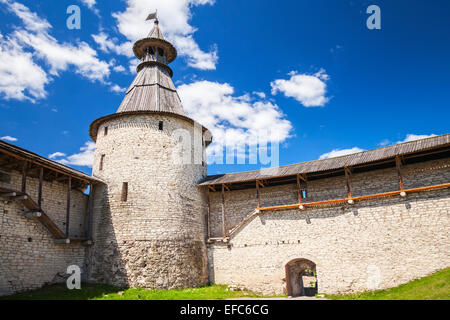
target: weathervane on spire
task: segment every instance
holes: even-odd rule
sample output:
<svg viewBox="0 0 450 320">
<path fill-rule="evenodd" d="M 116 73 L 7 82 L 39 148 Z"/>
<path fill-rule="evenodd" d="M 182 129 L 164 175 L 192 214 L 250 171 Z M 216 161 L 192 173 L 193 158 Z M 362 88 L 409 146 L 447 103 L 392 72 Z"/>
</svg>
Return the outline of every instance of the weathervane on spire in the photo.
<svg viewBox="0 0 450 320">
<path fill-rule="evenodd" d="M 157 17 L 157 10 L 153 13 L 149 14 L 146 20 L 146 21 L 155 19 L 155 23 L 158 23 L 159 21 Z"/>
</svg>

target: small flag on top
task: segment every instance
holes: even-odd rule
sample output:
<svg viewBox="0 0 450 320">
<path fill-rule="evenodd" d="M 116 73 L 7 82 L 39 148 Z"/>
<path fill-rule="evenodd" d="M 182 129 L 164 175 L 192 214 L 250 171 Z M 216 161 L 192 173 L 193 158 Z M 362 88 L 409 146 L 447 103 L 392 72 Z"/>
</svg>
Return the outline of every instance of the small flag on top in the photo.
<svg viewBox="0 0 450 320">
<path fill-rule="evenodd" d="M 157 12 L 156 12 L 149 14 L 149 15 L 146 20 L 146 21 L 154 19 L 158 20 L 157 19 Z"/>
</svg>

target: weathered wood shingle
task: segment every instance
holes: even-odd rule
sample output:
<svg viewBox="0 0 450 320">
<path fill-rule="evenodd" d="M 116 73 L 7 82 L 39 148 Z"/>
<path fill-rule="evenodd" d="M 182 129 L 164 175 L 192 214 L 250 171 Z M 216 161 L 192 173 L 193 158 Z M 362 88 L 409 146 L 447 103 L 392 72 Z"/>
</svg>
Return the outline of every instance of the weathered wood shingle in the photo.
<svg viewBox="0 0 450 320">
<path fill-rule="evenodd" d="M 399 155 L 404 155 L 433 149 L 448 146 L 450 145 L 450 134 L 437 136 L 428 138 L 394 145 L 367 151 L 328 159 L 318 160 L 261 170 L 237 173 L 232 173 L 220 175 L 209 176 L 199 185 L 210 185 L 232 183 L 251 181 L 261 179 L 268 179 L 276 177 L 281 177 L 294 176 L 298 174 L 313 173 L 336 169 L 369 163 L 392 158 Z"/>
</svg>

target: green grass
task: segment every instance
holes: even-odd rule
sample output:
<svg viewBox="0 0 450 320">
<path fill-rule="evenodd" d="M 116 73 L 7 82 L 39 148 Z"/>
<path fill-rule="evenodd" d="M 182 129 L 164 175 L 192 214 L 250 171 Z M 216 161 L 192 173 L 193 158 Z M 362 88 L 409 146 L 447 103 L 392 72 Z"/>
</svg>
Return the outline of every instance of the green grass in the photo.
<svg viewBox="0 0 450 320">
<path fill-rule="evenodd" d="M 193 300 L 216 299 L 230 299 L 244 297 L 264 298 L 248 290 L 233 291 L 226 285 L 213 285 L 198 288 L 171 290 L 152 290 L 139 288 L 133 289 L 123 289 L 107 285 L 91 284 L 83 284 L 81 290 L 68 290 L 64 284 L 46 286 L 38 290 L 26 292 L 5 297 L 0 297 L 0 300 Z M 344 295 L 326 295 L 327 298 L 338 300 L 450 300 L 450 267 L 427 277 L 421 278 L 400 286 L 386 290 L 382 290 Z"/>
<path fill-rule="evenodd" d="M 113 286 L 92 284 L 84 284 L 80 290 L 68 290 L 64 284 L 59 284 L 55 285 L 49 285 L 37 290 L 17 294 L 10 296 L 0 298 L 0 300 L 194 300 L 217 299 L 226 299 L 244 297 L 261 297 L 250 291 L 245 290 L 241 291 L 233 291 L 226 285 L 213 285 L 197 288 L 169 290 L 152 290 L 139 288 L 133 289 L 121 289 Z"/>
<path fill-rule="evenodd" d="M 337 295 L 326 295 L 327 298 L 338 300 L 450 300 L 450 268 L 448 268 L 437 272 L 429 276 L 415 280 L 400 286 L 386 290 L 380 290 L 355 294 Z"/>
</svg>

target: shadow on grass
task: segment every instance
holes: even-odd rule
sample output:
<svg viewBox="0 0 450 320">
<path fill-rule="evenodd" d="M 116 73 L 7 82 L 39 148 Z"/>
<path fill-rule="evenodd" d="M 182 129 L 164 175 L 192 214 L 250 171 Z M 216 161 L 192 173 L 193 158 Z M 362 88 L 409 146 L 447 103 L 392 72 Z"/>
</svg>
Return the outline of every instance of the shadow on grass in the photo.
<svg viewBox="0 0 450 320">
<path fill-rule="evenodd" d="M 68 290 L 65 284 L 55 284 L 53 285 L 49 285 L 39 289 L 16 294 L 9 296 L 0 297 L 0 300 L 93 300 L 100 299 L 108 295 L 120 292 L 120 288 L 107 285 L 91 284 L 82 284 L 81 289 L 79 290 Z"/>
<path fill-rule="evenodd" d="M 234 289 L 226 285 L 220 285 L 212 284 L 208 286 L 196 288 L 182 289 L 163 290 L 136 288 L 124 289 L 102 284 L 82 284 L 82 289 L 78 290 L 68 290 L 64 284 L 46 286 L 40 289 L 17 294 L 5 297 L 0 297 L 0 300 L 205 300 L 212 299 L 217 300 L 239 298 L 245 297 L 250 298 L 261 298 L 264 297 L 248 290 L 242 289 Z"/>
</svg>

